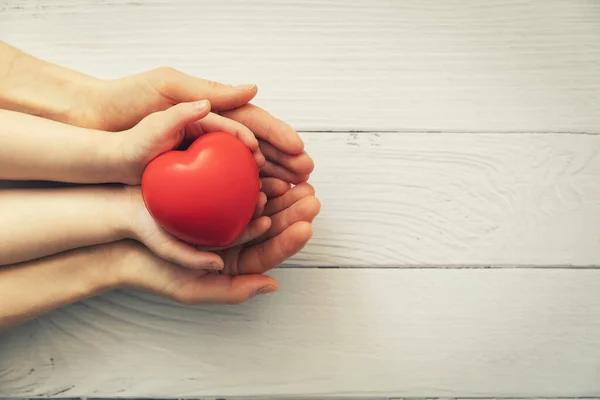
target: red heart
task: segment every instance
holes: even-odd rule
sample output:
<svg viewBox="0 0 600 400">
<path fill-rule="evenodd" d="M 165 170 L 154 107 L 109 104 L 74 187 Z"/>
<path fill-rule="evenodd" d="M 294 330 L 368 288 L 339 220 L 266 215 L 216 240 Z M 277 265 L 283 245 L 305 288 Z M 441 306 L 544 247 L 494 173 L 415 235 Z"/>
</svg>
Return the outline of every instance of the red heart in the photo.
<svg viewBox="0 0 600 400">
<path fill-rule="evenodd" d="M 167 152 L 152 160 L 145 169 L 142 179 L 142 195 L 148 211 L 158 224 L 171 234 L 189 243 L 205 247 L 229 247 L 244 231 L 251 220 L 257 203 L 260 189 L 259 171 L 251 151 L 238 139 L 227 133 L 221 132 L 213 132 L 202 136 L 193 142 L 187 150 Z"/>
</svg>

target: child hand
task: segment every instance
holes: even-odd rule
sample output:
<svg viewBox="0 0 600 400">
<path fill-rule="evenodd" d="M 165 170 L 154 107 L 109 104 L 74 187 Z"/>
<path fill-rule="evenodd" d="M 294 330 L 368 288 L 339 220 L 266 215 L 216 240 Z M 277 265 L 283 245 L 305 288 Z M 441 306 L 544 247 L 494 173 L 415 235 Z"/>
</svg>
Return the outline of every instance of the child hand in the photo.
<svg viewBox="0 0 600 400">
<path fill-rule="evenodd" d="M 178 104 L 164 111 L 154 113 L 149 115 L 132 128 L 116 134 L 115 150 L 119 155 L 121 162 L 123 174 L 121 182 L 132 185 L 139 185 L 144 171 L 149 162 L 163 153 L 177 148 L 183 142 L 191 142 L 206 132 L 221 131 L 230 133 L 239 138 L 253 153 L 258 166 L 264 165 L 265 159 L 261 153 L 256 139 L 251 131 L 242 124 L 210 112 L 210 104 L 207 100 Z"/>
<path fill-rule="evenodd" d="M 160 227 L 148 212 L 143 200 L 140 187 L 131 186 L 125 188 L 127 205 L 122 209 L 126 225 L 127 237 L 137 240 L 145 245 L 154 253 L 163 259 L 187 268 L 196 269 L 221 270 L 224 266 L 224 262 L 218 254 L 208 251 L 210 249 L 200 249 L 177 238 Z M 258 201 L 254 219 L 250 223 L 245 231 L 232 246 L 240 245 L 255 239 L 266 233 L 272 225 L 269 217 L 261 215 L 267 201 L 266 195 L 261 193 Z"/>
<path fill-rule="evenodd" d="M 258 294 L 270 293 L 278 290 L 278 281 L 264 274 L 279 265 L 297 253 L 306 245 L 312 234 L 312 221 L 320 211 L 320 203 L 314 196 L 314 189 L 307 183 L 301 184 L 291 189 L 285 187 L 285 182 L 270 179 L 264 184 L 265 190 L 271 197 L 264 208 L 258 207 L 257 212 L 272 215 L 272 225 L 265 234 L 250 243 L 230 247 L 217 252 L 226 265 L 219 272 L 204 270 L 193 270 L 180 267 L 156 257 L 143 246 L 138 245 L 134 242 L 122 241 L 111 244 L 118 251 L 117 262 L 111 264 L 115 269 L 113 274 L 120 285 L 148 290 L 162 296 L 184 304 L 193 305 L 208 303 L 222 303 L 237 304 L 245 302 Z"/>
</svg>

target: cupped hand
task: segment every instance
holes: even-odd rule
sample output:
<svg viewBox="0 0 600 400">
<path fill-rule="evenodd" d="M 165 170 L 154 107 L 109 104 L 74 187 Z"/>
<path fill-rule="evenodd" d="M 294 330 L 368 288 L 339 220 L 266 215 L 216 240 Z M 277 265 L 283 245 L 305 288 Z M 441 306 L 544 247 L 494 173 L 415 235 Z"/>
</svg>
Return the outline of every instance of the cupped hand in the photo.
<svg viewBox="0 0 600 400">
<path fill-rule="evenodd" d="M 204 100 L 190 103 L 180 103 L 164 111 L 156 112 L 147 116 L 134 127 L 126 131 L 119 132 L 112 138 L 114 151 L 119 161 L 119 170 L 122 174 L 122 183 L 137 185 L 141 182 L 142 175 L 148 163 L 161 154 L 192 142 L 204 133 L 218 131 L 228 132 L 240 139 L 253 153 L 258 166 L 264 166 L 265 160 L 258 147 L 258 143 L 252 132 L 238 122 L 210 113 L 210 103 Z"/>
<path fill-rule="evenodd" d="M 115 80 L 105 81 L 97 81 L 94 86 L 89 88 L 89 96 L 82 95 L 85 105 L 71 123 L 90 128 L 113 131 L 119 131 L 131 128 L 149 114 L 167 109 L 182 102 L 190 102 L 206 99 L 212 104 L 213 111 L 244 125 L 259 139 L 259 145 L 266 158 L 266 162 L 261 172 L 265 176 L 277 177 L 292 183 L 299 183 L 307 180 L 314 167 L 313 161 L 304 150 L 304 144 L 297 132 L 290 126 L 259 107 L 248 103 L 257 95 L 257 87 L 253 85 L 232 86 L 191 76 L 169 67 L 163 67 Z M 217 120 L 216 114 L 211 114 L 210 118 Z"/>
<path fill-rule="evenodd" d="M 194 269 L 221 270 L 225 264 L 220 254 L 187 243 L 172 235 L 161 227 L 152 217 L 146 208 L 139 186 L 129 186 L 124 188 L 126 203 L 121 209 L 123 221 L 127 221 L 125 225 L 126 237 L 139 241 L 155 254 L 165 260 L 187 268 Z M 262 213 L 268 200 L 265 193 L 260 193 L 256 208 L 254 217 L 240 237 L 236 241 L 233 246 L 239 246 L 255 239 L 268 232 L 271 225 L 271 219 Z"/>
<path fill-rule="evenodd" d="M 133 242 L 123 241 L 120 245 L 127 256 L 121 257 L 120 270 L 121 281 L 126 286 L 147 290 L 184 304 L 220 303 L 237 304 L 247 301 L 258 294 L 275 292 L 279 287 L 277 281 L 264 273 L 274 268 L 298 252 L 306 245 L 312 234 L 312 221 L 320 210 L 320 202 L 313 196 L 314 192 L 311 186 L 305 183 L 290 189 L 286 183 L 272 178 L 263 181 L 263 189 L 273 197 L 268 200 L 263 214 L 270 214 L 273 222 L 268 230 L 253 242 L 217 251 L 224 262 L 224 267 L 221 271 L 195 270 L 184 268 L 156 256 L 145 247 Z"/>
</svg>

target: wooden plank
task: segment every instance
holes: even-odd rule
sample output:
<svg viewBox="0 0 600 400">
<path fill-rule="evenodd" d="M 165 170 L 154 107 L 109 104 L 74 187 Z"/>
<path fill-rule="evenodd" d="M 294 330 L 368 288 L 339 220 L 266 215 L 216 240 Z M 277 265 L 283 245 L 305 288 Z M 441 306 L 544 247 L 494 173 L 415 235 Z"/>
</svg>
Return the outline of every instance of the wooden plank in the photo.
<svg viewBox="0 0 600 400">
<path fill-rule="evenodd" d="M 575 131 L 600 133 L 600 23 L 600 2 L 588 1 L 497 0 L 489 3 L 472 0 L 353 1 L 337 0 L 277 1 L 273 0 L 220 2 L 188 0 L 114 1 L 31 0 L 0 4 L 0 38 L 44 58 L 102 77 L 117 77 L 162 65 L 171 65 L 198 76 L 230 82 L 257 82 L 261 91 L 257 102 L 302 130 L 420 130 L 467 131 Z"/>
<path fill-rule="evenodd" d="M 182 307 L 146 294 L 131 292 L 116 292 L 67 307 L 0 336 L 0 397 L 104 397 L 285 396 L 393 397 L 599 397 L 600 388 L 600 270 L 462 269 L 376 269 L 372 270 L 289 269 L 273 272 L 283 285 L 280 294 L 258 298 L 242 306 Z"/>
<path fill-rule="evenodd" d="M 481 264 L 490 266 L 535 265 L 567 265 L 584 266 L 600 264 L 600 137 L 591 135 L 497 134 L 343 133 L 314 133 L 304 135 L 309 153 L 314 156 L 316 167 L 312 180 L 322 204 L 322 211 L 315 221 L 314 237 L 305 250 L 291 261 L 292 265 L 361 267 L 461 265 Z"/>
<path fill-rule="evenodd" d="M 311 180 L 322 203 L 322 211 L 315 221 L 314 237 L 302 252 L 287 262 L 285 266 L 389 267 L 406 266 L 431 267 L 485 265 L 491 267 L 564 267 L 588 267 L 600 264 L 600 136 L 557 134 L 433 134 L 411 133 L 303 133 L 303 137 L 317 167 Z M 0 182 L 0 187 L 11 187 L 10 183 Z"/>
</svg>

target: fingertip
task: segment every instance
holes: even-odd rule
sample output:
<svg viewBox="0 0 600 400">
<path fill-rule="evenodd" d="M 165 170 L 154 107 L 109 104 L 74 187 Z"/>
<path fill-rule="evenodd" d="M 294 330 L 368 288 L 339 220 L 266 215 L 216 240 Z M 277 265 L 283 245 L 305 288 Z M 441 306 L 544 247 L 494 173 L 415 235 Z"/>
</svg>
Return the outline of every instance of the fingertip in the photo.
<svg viewBox="0 0 600 400">
<path fill-rule="evenodd" d="M 296 186 L 296 190 L 301 190 L 301 191 L 306 193 L 306 195 L 310 196 L 314 196 L 316 192 L 314 186 L 307 182 L 303 182 L 297 185 Z"/>
<path fill-rule="evenodd" d="M 270 217 L 265 216 L 261 216 L 251 222 L 251 226 L 250 228 L 251 232 L 249 241 L 255 240 L 258 237 L 262 235 L 268 231 L 271 226 L 272 221 Z"/>
<path fill-rule="evenodd" d="M 196 112 L 206 112 L 210 111 L 210 103 L 208 100 L 204 99 L 204 100 L 197 101 L 192 103 L 191 104 Z"/>
<path fill-rule="evenodd" d="M 254 156 L 256 162 L 258 167 L 261 168 L 265 165 L 266 161 L 266 158 L 259 149 L 258 149 L 253 152 Z"/>
<path fill-rule="evenodd" d="M 290 227 L 291 233 L 294 233 L 298 239 L 308 240 L 312 237 L 313 233 L 313 227 L 312 223 L 305 221 L 299 221 Z"/>
<path fill-rule="evenodd" d="M 254 273 L 252 274 L 244 274 L 234 277 L 231 285 L 226 294 L 227 299 L 225 301 L 230 304 L 241 304 L 252 299 L 258 295 L 263 294 L 273 293 L 279 290 L 279 284 L 275 279 L 269 276 L 261 274 Z"/>
<path fill-rule="evenodd" d="M 261 221 L 259 223 L 260 228 L 263 232 L 263 233 L 267 231 L 270 227 L 272 223 L 272 221 L 270 217 L 266 216 L 262 216 L 258 218 L 257 221 Z"/>
<path fill-rule="evenodd" d="M 257 85 L 255 84 L 239 84 L 241 85 L 232 86 L 232 87 L 236 92 L 241 93 L 244 97 L 248 99 L 247 102 L 248 102 L 257 95 L 258 89 Z"/>
<path fill-rule="evenodd" d="M 302 162 L 298 164 L 302 165 L 302 172 L 309 174 L 313 172 L 315 168 L 315 164 L 313 159 L 306 153 L 304 153 L 299 157 L 302 157 Z"/>
<path fill-rule="evenodd" d="M 265 205 L 267 201 L 267 196 L 264 192 L 260 192 L 259 195 L 259 202 L 261 205 Z"/>
<path fill-rule="evenodd" d="M 296 185 L 306 182 L 307 182 L 310 177 L 310 174 L 301 174 L 293 176 L 292 183 Z"/>
<path fill-rule="evenodd" d="M 190 267 L 196 269 L 200 269 L 218 271 L 224 269 L 224 262 L 222 258 L 215 253 L 203 251 L 198 250 L 194 257 L 194 261 Z"/>
<path fill-rule="evenodd" d="M 284 150 L 288 153 L 294 155 L 298 155 L 304 152 L 305 146 L 304 142 L 299 135 L 295 129 L 287 123 L 283 121 L 279 120 L 287 132 L 286 136 L 281 136 L 286 138 L 286 144 L 281 143 L 283 146 L 282 150 Z M 279 145 L 275 147 L 280 147 Z"/>
<path fill-rule="evenodd" d="M 313 219 L 320 211 L 321 207 L 321 203 L 319 199 L 314 196 L 308 196 L 301 200 L 302 204 L 302 208 L 303 208 L 305 213 L 313 216 Z"/>
<path fill-rule="evenodd" d="M 259 149 L 259 143 L 251 132 L 249 133 L 242 130 L 238 130 L 237 135 L 240 140 L 254 153 L 255 152 Z"/>
<path fill-rule="evenodd" d="M 220 261 L 215 261 L 208 264 L 208 268 L 206 269 L 216 270 L 214 271 L 219 271 L 224 269 L 224 264 L 223 260 L 218 260 Z"/>
<path fill-rule="evenodd" d="M 256 295 L 262 295 L 274 293 L 278 291 L 278 287 L 270 284 L 268 285 L 263 286 L 256 291 Z"/>
<path fill-rule="evenodd" d="M 268 198 L 273 198 L 281 196 L 287 192 L 292 188 L 290 183 L 279 178 L 271 177 L 265 177 L 261 179 L 263 185 L 262 190 L 264 191 Z"/>
</svg>

